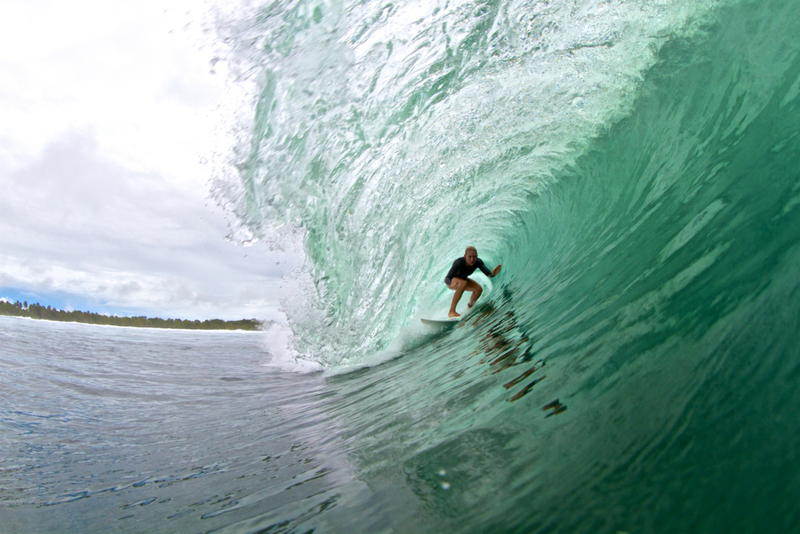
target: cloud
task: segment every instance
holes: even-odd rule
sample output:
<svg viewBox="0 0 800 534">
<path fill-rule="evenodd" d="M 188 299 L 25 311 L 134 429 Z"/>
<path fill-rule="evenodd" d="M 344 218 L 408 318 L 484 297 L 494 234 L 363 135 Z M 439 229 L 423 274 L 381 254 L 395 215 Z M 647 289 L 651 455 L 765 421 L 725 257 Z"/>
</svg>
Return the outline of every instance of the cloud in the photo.
<svg viewBox="0 0 800 534">
<path fill-rule="evenodd" d="M 197 154 L 207 157 L 219 148 L 221 122 L 226 120 L 217 110 L 230 101 L 234 92 L 224 75 L 211 75 L 210 54 L 199 50 L 201 42 L 210 38 L 202 30 L 209 5 L 191 0 L 142 0 L 135 2 L 108 2 L 101 0 L 81 0 L 73 2 L 7 0 L 0 5 L 0 123 L 0 164 L 20 166 L 58 135 L 75 128 L 90 128 L 103 153 L 130 168 L 154 171 L 171 182 L 189 181 L 201 186 L 206 180 Z"/>
<path fill-rule="evenodd" d="M 278 305 L 280 278 L 300 260 L 299 252 L 277 252 L 261 245 L 244 248 L 223 239 L 229 230 L 219 210 L 198 191 L 182 189 L 154 174 L 132 171 L 103 157 L 91 132 L 79 131 L 67 133 L 47 146 L 38 159 L 23 168 L 0 172 L 0 266 L 0 286 L 22 288 L 44 293 L 58 291 L 85 296 L 99 305 L 149 311 L 145 314 L 170 314 L 187 318 L 274 318 Z"/>
<path fill-rule="evenodd" d="M 142 288 L 138 282 L 134 281 L 128 281 L 128 282 L 117 284 L 114 289 L 114 290 L 119 296 L 124 297 L 140 292 Z"/>
<path fill-rule="evenodd" d="M 0 296 L 21 295 L 109 313 L 171 316 L 191 319 L 256 317 L 271 318 L 277 313 L 281 277 L 303 258 L 297 243 L 286 252 L 275 252 L 260 243 L 246 249 L 224 240 L 229 231 L 219 207 L 206 198 L 209 168 L 221 165 L 230 144 L 231 121 L 250 114 L 250 100 L 238 84 L 227 84 L 223 73 L 212 75 L 208 56 L 197 49 L 206 7 L 192 0 L 144 0 L 133 3 L 112 3 L 96 0 L 74 2 L 9 0 L 0 6 L 0 168 Z"/>
</svg>

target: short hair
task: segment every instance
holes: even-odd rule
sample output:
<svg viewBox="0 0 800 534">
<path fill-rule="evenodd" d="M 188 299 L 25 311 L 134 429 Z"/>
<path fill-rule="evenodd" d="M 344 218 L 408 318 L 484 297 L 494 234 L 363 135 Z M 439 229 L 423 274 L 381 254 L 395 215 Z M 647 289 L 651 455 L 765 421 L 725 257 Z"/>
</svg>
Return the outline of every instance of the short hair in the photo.
<svg viewBox="0 0 800 534">
<path fill-rule="evenodd" d="M 477 251 L 475 247 L 471 246 L 468 246 L 465 251 L 465 255 L 471 251 L 474 252 L 477 256 Z"/>
</svg>

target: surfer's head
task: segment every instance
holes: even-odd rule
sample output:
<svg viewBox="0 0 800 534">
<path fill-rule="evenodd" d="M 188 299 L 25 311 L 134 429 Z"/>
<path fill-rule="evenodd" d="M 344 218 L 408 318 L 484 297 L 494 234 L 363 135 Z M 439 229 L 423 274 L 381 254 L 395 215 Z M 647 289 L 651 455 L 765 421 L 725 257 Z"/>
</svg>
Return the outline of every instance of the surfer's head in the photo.
<svg viewBox="0 0 800 534">
<path fill-rule="evenodd" d="M 476 248 L 472 246 L 468 246 L 465 251 L 465 258 L 467 265 L 472 266 L 477 259 L 477 252 Z"/>
</svg>

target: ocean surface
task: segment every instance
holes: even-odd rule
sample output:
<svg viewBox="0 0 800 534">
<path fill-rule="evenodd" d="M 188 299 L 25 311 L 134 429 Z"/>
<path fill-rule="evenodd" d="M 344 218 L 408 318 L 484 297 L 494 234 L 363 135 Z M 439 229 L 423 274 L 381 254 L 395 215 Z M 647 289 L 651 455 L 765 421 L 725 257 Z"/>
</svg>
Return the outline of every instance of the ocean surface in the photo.
<svg viewBox="0 0 800 534">
<path fill-rule="evenodd" d="M 260 333 L 202 333 L 93 327 L 0 317 L 0 532 L 167 532 L 306 533 L 313 532 L 726 533 L 800 533 L 800 10 L 793 0 L 510 1 L 300 2 L 251 3 L 221 16 L 217 27 L 223 58 L 259 90 L 230 170 L 215 178 L 212 192 L 239 223 L 238 235 L 280 245 L 281 236 L 303 234 L 308 263 L 286 283 L 294 288 L 285 306 L 291 331 L 276 326 Z M 486 288 L 477 308 L 454 328 L 427 328 L 418 319 L 446 314 L 451 295 L 442 282 L 449 265 L 472 244 L 489 267 L 503 263 L 498 278 L 474 277 Z"/>
</svg>

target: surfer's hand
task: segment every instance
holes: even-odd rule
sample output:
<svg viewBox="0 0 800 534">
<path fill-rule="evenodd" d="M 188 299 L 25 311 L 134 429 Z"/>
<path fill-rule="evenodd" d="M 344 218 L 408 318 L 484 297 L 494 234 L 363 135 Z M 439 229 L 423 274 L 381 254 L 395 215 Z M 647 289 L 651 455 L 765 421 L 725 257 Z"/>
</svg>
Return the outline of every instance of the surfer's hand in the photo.
<svg viewBox="0 0 800 534">
<path fill-rule="evenodd" d="M 493 270 L 492 272 L 492 276 L 496 276 L 500 271 L 501 269 L 501 265 L 497 265 Z"/>
</svg>

